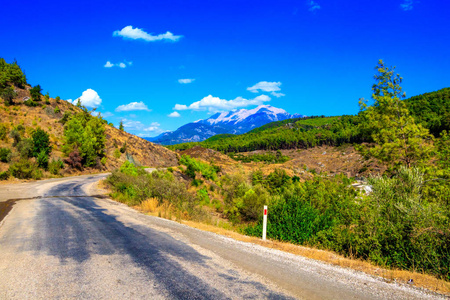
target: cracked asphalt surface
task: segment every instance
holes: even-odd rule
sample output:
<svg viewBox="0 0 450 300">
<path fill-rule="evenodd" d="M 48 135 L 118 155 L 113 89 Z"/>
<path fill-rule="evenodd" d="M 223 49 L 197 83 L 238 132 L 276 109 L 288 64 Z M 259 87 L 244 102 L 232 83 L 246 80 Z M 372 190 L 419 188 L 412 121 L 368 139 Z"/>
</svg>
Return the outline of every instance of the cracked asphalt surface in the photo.
<svg viewBox="0 0 450 300">
<path fill-rule="evenodd" d="M 8 214 L 0 224 L 0 299 L 86 298 L 95 299 L 358 299 L 433 299 L 439 296 L 406 286 L 388 283 L 368 275 L 252 244 L 237 241 L 208 232 L 197 230 L 178 223 L 142 214 L 124 205 L 100 196 L 101 192 L 96 189 L 96 183 L 107 175 L 102 174 L 49 180 L 15 185 L 0 185 L 0 202 L 4 203 L 10 199 L 17 199 Z"/>
</svg>

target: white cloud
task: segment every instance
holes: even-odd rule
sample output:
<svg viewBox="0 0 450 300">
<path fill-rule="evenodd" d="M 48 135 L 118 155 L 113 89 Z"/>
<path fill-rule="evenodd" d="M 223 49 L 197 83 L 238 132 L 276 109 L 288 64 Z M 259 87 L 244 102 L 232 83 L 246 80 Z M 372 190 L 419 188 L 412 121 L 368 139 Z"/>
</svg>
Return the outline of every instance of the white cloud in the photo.
<svg viewBox="0 0 450 300">
<path fill-rule="evenodd" d="M 414 0 L 404 0 L 404 2 L 400 5 L 401 9 L 403 9 L 405 11 L 412 10 L 413 8 Z"/>
<path fill-rule="evenodd" d="M 114 64 L 113 64 L 109 61 L 108 60 L 104 66 L 106 68 L 110 68 L 114 66 Z"/>
<path fill-rule="evenodd" d="M 146 132 L 154 132 L 156 131 L 158 132 L 162 129 L 158 128 L 160 127 L 160 124 L 157 122 L 152 122 L 150 126 L 143 129 Z"/>
<path fill-rule="evenodd" d="M 181 115 L 176 111 L 173 112 L 168 115 L 168 117 L 177 118 L 175 117 L 180 117 Z"/>
<path fill-rule="evenodd" d="M 272 82 L 263 81 L 259 82 L 252 87 L 248 87 L 247 90 L 252 92 L 254 93 L 258 93 L 259 91 L 270 92 L 277 92 L 281 90 L 280 87 L 282 83 L 280 82 Z"/>
<path fill-rule="evenodd" d="M 173 110 L 194 110 L 198 111 L 203 110 L 208 110 L 212 112 L 216 111 L 227 110 L 232 110 L 238 108 L 245 107 L 253 105 L 260 105 L 272 99 L 266 95 L 260 95 L 252 99 L 246 99 L 242 97 L 238 97 L 232 100 L 228 100 L 222 99 L 209 95 L 198 101 L 193 103 L 188 106 L 184 105 L 176 104 Z"/>
<path fill-rule="evenodd" d="M 271 95 L 276 96 L 274 97 L 280 98 L 281 97 L 286 95 L 284 93 L 272 92 L 271 91 Z"/>
<path fill-rule="evenodd" d="M 99 96 L 97 92 L 92 89 L 86 89 L 79 98 L 75 99 L 76 100 L 68 99 L 67 101 L 75 105 L 78 103 L 78 99 L 80 99 L 82 105 L 87 107 L 91 107 L 92 108 L 97 107 L 102 103 L 102 99 Z"/>
<path fill-rule="evenodd" d="M 120 36 L 124 38 L 125 39 L 133 39 L 135 40 L 140 39 L 144 40 L 148 42 L 156 41 L 165 40 L 173 41 L 174 42 L 178 40 L 183 36 L 179 35 L 173 35 L 171 32 L 167 31 L 166 33 L 162 34 L 154 35 L 150 34 L 139 28 L 134 28 L 130 25 L 125 27 L 119 31 L 120 30 L 117 30 L 113 32 L 113 36 Z"/>
<path fill-rule="evenodd" d="M 150 111 L 147 106 L 147 105 L 141 101 L 139 102 L 132 102 L 128 104 L 118 106 L 115 110 L 116 112 L 129 111 L 140 111 L 138 110 Z"/>
<path fill-rule="evenodd" d="M 309 7 L 309 11 L 314 12 L 317 10 L 321 9 L 321 6 L 316 2 L 312 0 L 308 0 L 307 3 L 307 4 Z"/>
<path fill-rule="evenodd" d="M 106 68 L 110 68 L 114 67 L 125 68 L 128 66 L 126 65 L 131 66 L 132 64 L 132 62 L 127 62 L 127 61 L 114 64 L 109 61 L 108 60 L 104 66 Z"/>
<path fill-rule="evenodd" d="M 177 81 L 181 84 L 188 84 L 193 82 L 194 81 L 196 80 L 194 79 L 180 79 Z"/>
</svg>

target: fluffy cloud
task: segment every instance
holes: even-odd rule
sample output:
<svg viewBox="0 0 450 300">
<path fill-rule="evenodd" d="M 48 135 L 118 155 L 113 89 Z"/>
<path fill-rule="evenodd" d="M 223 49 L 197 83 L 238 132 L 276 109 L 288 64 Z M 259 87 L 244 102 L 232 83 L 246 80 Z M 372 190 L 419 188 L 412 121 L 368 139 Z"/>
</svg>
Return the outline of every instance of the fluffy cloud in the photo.
<svg viewBox="0 0 450 300">
<path fill-rule="evenodd" d="M 131 120 L 124 118 L 126 119 L 122 119 L 123 124 L 124 128 L 125 128 L 131 131 L 135 131 L 154 132 L 159 132 L 161 131 L 159 122 L 153 122 L 149 125 L 151 126 L 146 125 L 139 121 Z"/>
<path fill-rule="evenodd" d="M 125 39 L 135 39 L 133 40 L 141 39 L 148 42 L 158 41 L 162 40 L 177 41 L 183 36 L 179 35 L 173 35 L 171 32 L 167 31 L 166 33 L 162 34 L 154 35 L 150 34 L 139 28 L 134 28 L 130 25 L 125 27 L 119 31 L 120 30 L 117 30 L 113 32 L 113 36 L 120 36 L 124 38 Z"/>
<path fill-rule="evenodd" d="M 84 91 L 80 97 L 74 100 L 71 99 L 67 100 L 69 102 L 75 105 L 78 103 L 78 99 L 80 100 L 82 105 L 87 107 L 91 107 L 92 108 L 97 107 L 102 103 L 102 99 L 99 96 L 97 92 L 92 89 L 88 89 Z"/>
<path fill-rule="evenodd" d="M 260 105 L 272 99 L 266 95 L 260 95 L 252 99 L 247 99 L 240 97 L 230 100 L 221 99 L 217 97 L 213 97 L 212 95 L 208 95 L 199 101 L 193 103 L 188 106 L 184 105 L 176 104 L 173 110 L 194 110 L 198 111 L 203 110 L 208 110 L 212 112 L 224 110 L 232 110 L 238 108 L 245 107 L 253 105 Z"/>
<path fill-rule="evenodd" d="M 104 66 L 106 68 L 110 68 L 114 67 L 125 68 L 132 65 L 132 62 L 122 62 L 114 64 L 109 61 L 108 60 Z"/>
<path fill-rule="evenodd" d="M 263 81 L 259 82 L 252 87 L 248 87 L 247 90 L 250 91 L 254 93 L 258 93 L 259 91 L 270 92 L 276 92 L 281 90 L 280 87 L 282 83 L 280 82 L 272 82 Z"/>
<path fill-rule="evenodd" d="M 168 115 L 168 117 L 177 118 L 175 117 L 180 117 L 181 115 L 176 111 L 173 112 Z"/>
<path fill-rule="evenodd" d="M 271 91 L 271 95 L 272 95 L 278 98 L 286 95 L 284 93 L 272 92 Z"/>
<path fill-rule="evenodd" d="M 196 80 L 194 79 L 180 79 L 177 81 L 181 84 L 188 84 L 193 82 L 194 81 Z"/>
<path fill-rule="evenodd" d="M 403 9 L 405 11 L 411 10 L 413 9 L 413 5 L 414 1 L 412 0 L 404 0 L 404 2 L 400 5 L 401 9 Z"/>
<path fill-rule="evenodd" d="M 307 3 L 307 4 L 309 7 L 309 11 L 313 12 L 317 10 L 321 9 L 321 6 L 316 2 L 312 0 L 308 0 Z"/>
<path fill-rule="evenodd" d="M 141 101 L 139 102 L 132 102 L 128 104 L 118 106 L 115 110 L 116 112 L 131 111 L 140 111 L 138 110 L 150 111 L 146 105 Z"/>
</svg>

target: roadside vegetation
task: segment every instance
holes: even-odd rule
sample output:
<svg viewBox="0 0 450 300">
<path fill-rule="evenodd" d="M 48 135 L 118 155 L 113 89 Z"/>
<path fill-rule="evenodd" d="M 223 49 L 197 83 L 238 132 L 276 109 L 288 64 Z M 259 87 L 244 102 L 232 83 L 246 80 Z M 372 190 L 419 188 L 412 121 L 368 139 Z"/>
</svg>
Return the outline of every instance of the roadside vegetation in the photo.
<svg viewBox="0 0 450 300">
<path fill-rule="evenodd" d="M 169 208 L 174 219 L 183 218 L 228 226 L 248 235 L 262 236 L 262 205 L 269 205 L 267 236 L 272 239 L 332 251 L 351 258 L 362 259 L 383 267 L 429 274 L 450 282 L 450 173 L 449 100 L 450 88 L 403 100 L 400 75 L 380 61 L 377 66 L 371 102 L 360 99 L 361 112 L 356 116 L 323 117 L 275 122 L 241 136 L 227 135 L 212 138 L 203 142 L 169 146 L 173 149 L 187 149 L 199 144 L 228 154 L 231 158 L 243 162 L 281 163 L 285 159 L 280 152 L 257 153 L 244 155 L 240 151 L 272 150 L 313 147 L 319 145 L 338 145 L 352 143 L 365 158 L 382 162 L 387 168 L 384 174 L 369 177 L 366 183 L 371 189 L 370 194 L 355 190 L 351 185 L 355 180 L 342 174 L 332 175 L 310 171 L 311 177 L 299 177 L 277 168 L 267 174 L 256 168 L 249 172 L 241 170 L 226 173 L 213 161 L 206 161 L 182 155 L 178 167 L 150 174 L 126 175 L 124 170 L 119 170 L 107 180 L 113 189 L 113 196 L 147 211 L 154 211 L 162 207 Z M 127 176 L 137 176 L 138 180 L 129 180 Z M 141 179 L 144 183 L 141 188 L 137 184 Z M 143 195 L 138 191 L 148 189 Z M 130 185 L 132 192 L 127 192 Z"/>
</svg>

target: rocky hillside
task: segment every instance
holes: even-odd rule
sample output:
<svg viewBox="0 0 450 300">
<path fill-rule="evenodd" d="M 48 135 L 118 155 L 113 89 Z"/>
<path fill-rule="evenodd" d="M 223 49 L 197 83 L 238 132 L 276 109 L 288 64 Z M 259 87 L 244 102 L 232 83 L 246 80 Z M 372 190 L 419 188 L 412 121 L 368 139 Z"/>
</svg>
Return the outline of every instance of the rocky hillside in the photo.
<svg viewBox="0 0 450 300">
<path fill-rule="evenodd" d="M 64 143 L 64 123 L 73 115 L 82 112 L 82 108 L 76 106 L 66 101 L 43 96 L 31 106 L 24 104 L 32 98 L 30 92 L 32 88 L 28 85 L 23 85 L 22 88 L 12 85 L 7 88 L 15 91 L 11 100 L 0 99 L 0 149 L 8 149 L 3 151 L 10 152 L 7 160 L 0 163 L 0 172 L 7 171 L 12 163 L 19 161 L 23 157 L 18 149 L 12 131 L 20 133 L 18 139 L 30 140 L 34 131 L 39 128 L 48 133 L 50 141 L 51 150 L 49 161 L 59 159 L 63 161 L 68 157 L 61 151 Z M 113 127 L 111 123 L 108 123 L 100 117 L 105 130 L 105 138 L 104 159 L 94 166 L 85 167 L 77 171 L 65 164 L 59 174 L 86 173 L 111 170 L 119 166 L 127 159 L 132 160 L 144 166 L 155 167 L 177 166 L 177 154 L 165 148 Z M 37 157 L 31 157 L 30 162 L 36 161 Z M 52 176 L 44 170 L 44 176 Z"/>
</svg>

